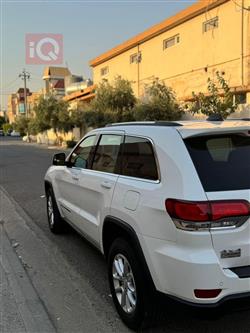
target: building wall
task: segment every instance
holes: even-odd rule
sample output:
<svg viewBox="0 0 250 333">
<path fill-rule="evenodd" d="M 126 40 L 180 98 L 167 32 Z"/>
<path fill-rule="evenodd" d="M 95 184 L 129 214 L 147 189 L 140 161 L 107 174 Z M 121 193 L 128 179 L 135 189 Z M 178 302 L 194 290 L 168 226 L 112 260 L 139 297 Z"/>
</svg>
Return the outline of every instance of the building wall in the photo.
<svg viewBox="0 0 250 333">
<path fill-rule="evenodd" d="M 28 117 L 35 117 L 34 108 L 40 97 L 44 95 L 44 92 L 42 88 L 40 91 L 34 92 L 29 96 L 27 96 L 27 109 Z"/>
<path fill-rule="evenodd" d="M 207 81 L 208 77 L 214 78 L 216 70 L 226 73 L 223 75 L 228 81 L 231 87 L 250 86 L 250 12 L 246 10 L 243 11 L 243 50 L 244 57 L 242 66 L 242 13 L 241 8 L 232 1 L 229 1 L 200 15 L 137 46 L 105 62 L 93 67 L 93 72 L 94 82 L 98 84 L 103 78 L 112 81 L 115 76 L 119 75 L 131 81 L 134 91 L 137 96 L 142 96 L 146 85 L 150 83 L 157 77 L 175 90 L 179 99 L 185 99 L 191 96 L 193 92 L 206 91 Z M 219 17 L 219 27 L 203 33 L 203 22 L 215 17 Z M 167 39 L 178 34 L 180 37 L 180 42 L 175 45 L 163 50 L 163 40 Z M 140 51 L 142 58 L 140 64 L 130 63 L 130 55 Z M 109 70 L 108 74 L 102 77 L 100 73 L 102 68 L 108 66 Z M 245 7 L 250 6 L 250 0 L 245 0 Z"/>
<path fill-rule="evenodd" d="M 17 98 L 16 94 L 12 94 L 8 96 L 7 114 L 8 119 L 10 123 L 10 124 L 14 123 L 18 114 L 18 107 Z"/>
</svg>

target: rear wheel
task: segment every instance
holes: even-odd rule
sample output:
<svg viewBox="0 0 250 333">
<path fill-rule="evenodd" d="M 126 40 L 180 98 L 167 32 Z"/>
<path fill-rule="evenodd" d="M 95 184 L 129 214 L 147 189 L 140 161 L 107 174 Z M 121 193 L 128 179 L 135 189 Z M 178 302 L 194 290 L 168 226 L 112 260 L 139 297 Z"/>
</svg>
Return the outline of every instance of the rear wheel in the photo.
<svg viewBox="0 0 250 333">
<path fill-rule="evenodd" d="M 61 233 L 64 231 L 65 231 L 65 221 L 62 219 L 59 211 L 57 205 L 54 195 L 53 190 L 50 188 L 49 188 L 46 193 L 47 207 L 47 214 L 49 227 L 51 231 L 51 232 L 56 234 Z"/>
<path fill-rule="evenodd" d="M 118 313 L 125 324 L 130 328 L 136 330 L 140 328 L 152 325 L 154 320 L 156 307 L 157 307 L 156 296 L 152 288 L 147 282 L 145 277 L 146 275 L 142 266 L 142 265 L 133 248 L 125 239 L 117 238 L 113 243 L 110 249 L 108 257 L 108 273 L 110 288 L 114 303 Z"/>
</svg>

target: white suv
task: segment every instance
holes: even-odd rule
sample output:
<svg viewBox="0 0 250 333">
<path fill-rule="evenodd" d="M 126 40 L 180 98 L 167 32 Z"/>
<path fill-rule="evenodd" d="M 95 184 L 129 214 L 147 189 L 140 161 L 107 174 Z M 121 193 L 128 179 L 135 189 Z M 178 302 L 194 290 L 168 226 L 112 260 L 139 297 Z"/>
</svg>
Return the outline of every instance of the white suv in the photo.
<svg viewBox="0 0 250 333">
<path fill-rule="evenodd" d="M 115 306 L 123 321 L 131 328 L 136 329 L 151 322 L 154 317 L 156 309 L 155 297 L 159 292 L 193 305 L 214 306 L 229 298 L 250 296 L 250 121 L 244 120 L 217 122 L 156 122 L 112 124 L 104 128 L 93 130 L 83 138 L 66 158 L 64 153 L 56 154 L 45 178 L 49 226 L 52 232 L 57 233 L 63 231 L 65 221 L 70 224 L 100 249 L 107 259 L 110 288 Z"/>
</svg>

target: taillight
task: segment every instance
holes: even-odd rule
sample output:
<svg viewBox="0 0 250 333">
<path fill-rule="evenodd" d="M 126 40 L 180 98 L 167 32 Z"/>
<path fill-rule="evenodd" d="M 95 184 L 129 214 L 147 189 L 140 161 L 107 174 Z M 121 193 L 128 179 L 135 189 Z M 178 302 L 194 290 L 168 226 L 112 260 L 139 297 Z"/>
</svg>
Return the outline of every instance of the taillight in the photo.
<svg viewBox="0 0 250 333">
<path fill-rule="evenodd" d="M 233 201 L 228 200 L 224 201 L 212 201 L 211 204 L 211 210 L 212 218 L 213 220 L 217 220 L 226 217 L 242 216 L 246 216 L 250 214 L 250 206 L 248 202 L 247 201 L 239 200 Z"/>
<path fill-rule="evenodd" d="M 210 213 L 209 206 L 208 202 L 194 202 L 184 201 L 172 199 L 167 199 L 166 202 L 166 208 L 170 216 L 173 218 L 181 219 L 187 221 L 208 221 Z"/>
<path fill-rule="evenodd" d="M 172 199 L 167 199 L 165 203 L 166 209 L 178 228 L 192 231 L 195 230 L 201 230 L 215 228 L 230 227 L 235 227 L 245 222 L 250 213 L 250 203 L 244 200 L 225 200 L 197 202 Z"/>
</svg>

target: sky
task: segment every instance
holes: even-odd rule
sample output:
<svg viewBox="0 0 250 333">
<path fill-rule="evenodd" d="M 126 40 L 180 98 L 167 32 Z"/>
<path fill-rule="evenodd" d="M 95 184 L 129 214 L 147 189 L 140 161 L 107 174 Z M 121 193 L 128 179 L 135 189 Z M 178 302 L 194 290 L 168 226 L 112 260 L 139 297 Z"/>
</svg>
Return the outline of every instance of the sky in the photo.
<svg viewBox="0 0 250 333">
<path fill-rule="evenodd" d="M 160 22 L 168 17 L 189 6 L 195 2 L 190 0 L 180 0 L 176 1 L 170 0 L 88 0 L 58 1 L 36 0 L 32 1 L 0 0 L 0 64 L 0 106 L 7 107 L 7 94 L 16 92 L 18 88 L 23 86 L 23 82 L 18 76 L 24 68 L 32 75 L 28 83 L 28 88 L 33 91 L 43 88 L 44 84 L 41 78 L 45 65 L 26 65 L 25 60 L 25 34 L 30 33 L 59 33 L 63 35 L 64 53 L 64 66 L 66 63 L 73 74 L 82 75 L 86 78 L 92 77 L 89 61 L 104 52 L 155 24 Z"/>
</svg>

